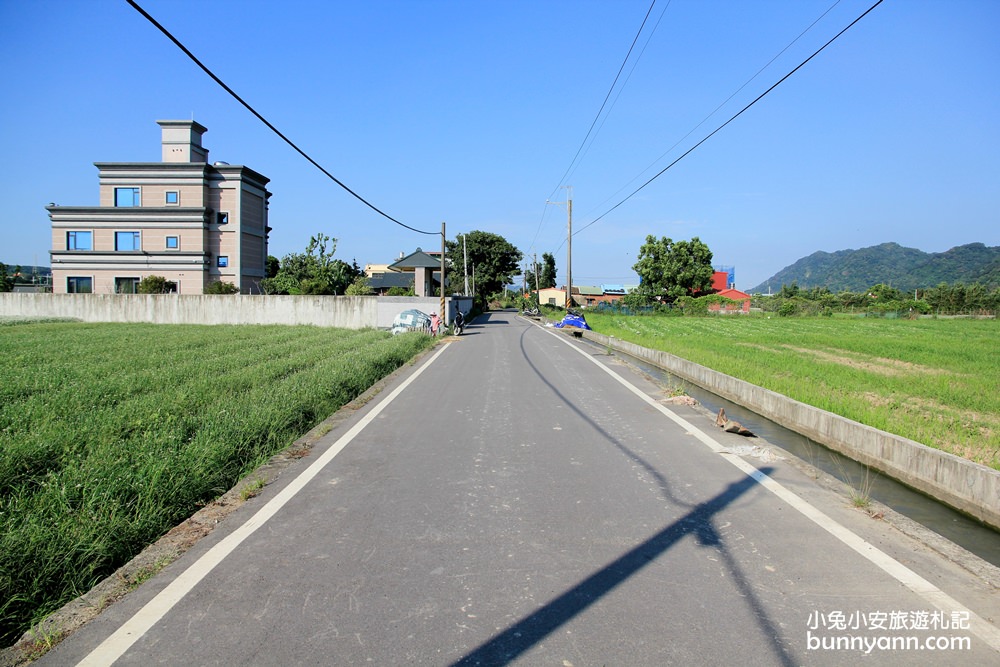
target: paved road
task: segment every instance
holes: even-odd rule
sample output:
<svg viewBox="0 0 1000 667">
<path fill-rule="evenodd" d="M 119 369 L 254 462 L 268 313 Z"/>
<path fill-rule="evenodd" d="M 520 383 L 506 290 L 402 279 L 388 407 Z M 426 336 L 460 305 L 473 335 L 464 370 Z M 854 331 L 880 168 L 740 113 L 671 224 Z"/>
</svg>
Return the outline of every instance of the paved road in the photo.
<svg viewBox="0 0 1000 667">
<path fill-rule="evenodd" d="M 750 441 L 722 432 L 697 408 L 662 405 L 663 391 L 601 350 L 508 313 L 494 313 L 476 320 L 461 338 L 445 344 L 393 380 L 386 389 L 178 561 L 51 651 L 40 664 L 295 665 L 698 665 L 903 664 L 998 664 L 1000 632 L 983 618 L 1000 619 L 997 593 L 966 572 L 827 491 L 788 461 L 736 456 Z M 970 649 L 884 650 L 887 641 L 910 634 L 922 642 L 933 636 L 967 638 Z M 825 643 L 854 635 L 877 645 L 872 651 L 822 649 Z M 902 623 L 932 628 L 893 630 L 862 627 Z M 936 629 L 941 622 L 966 624 L 972 628 Z"/>
</svg>

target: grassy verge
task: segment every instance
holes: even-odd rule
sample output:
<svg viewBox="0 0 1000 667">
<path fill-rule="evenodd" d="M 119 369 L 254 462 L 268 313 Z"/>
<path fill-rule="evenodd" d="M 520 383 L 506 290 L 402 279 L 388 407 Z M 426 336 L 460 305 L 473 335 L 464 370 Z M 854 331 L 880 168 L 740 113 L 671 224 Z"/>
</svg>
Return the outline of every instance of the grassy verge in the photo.
<svg viewBox="0 0 1000 667">
<path fill-rule="evenodd" d="M 1000 470 L 1000 324 L 991 320 L 898 320 L 819 318 L 708 317 L 696 318 L 645 316 L 634 317 L 587 312 L 587 323 L 599 332 L 670 353 L 831 412 L 992 467 Z"/>
<path fill-rule="evenodd" d="M 430 338 L 419 334 L 392 337 L 382 332 L 270 326 L 174 326 L 131 324 L 31 323 L 0 326 L 0 644 L 9 646 L 36 620 L 88 589 L 195 510 L 233 486 L 242 476 L 432 343 Z"/>
</svg>

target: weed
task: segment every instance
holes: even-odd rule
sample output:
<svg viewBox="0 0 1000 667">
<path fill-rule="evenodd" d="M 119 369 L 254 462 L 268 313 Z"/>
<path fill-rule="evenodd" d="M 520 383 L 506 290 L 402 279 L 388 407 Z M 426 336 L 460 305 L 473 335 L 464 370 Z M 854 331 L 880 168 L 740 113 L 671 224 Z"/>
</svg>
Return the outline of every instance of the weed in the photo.
<svg viewBox="0 0 1000 667">
<path fill-rule="evenodd" d="M 30 629 L 28 633 L 28 644 L 22 648 L 25 659 L 32 661 L 39 659 L 43 656 L 65 638 L 66 634 L 64 631 L 50 628 L 44 620 Z"/>
<path fill-rule="evenodd" d="M 165 557 L 159 559 L 152 564 L 141 567 L 131 574 L 123 578 L 123 582 L 127 591 L 131 591 L 136 589 L 157 574 L 172 561 Z"/>
<path fill-rule="evenodd" d="M 862 466 L 864 471 L 857 481 L 845 468 L 842 457 L 836 454 L 830 453 L 831 459 L 840 473 L 839 477 L 848 487 L 848 493 L 852 504 L 855 508 L 862 509 L 871 513 L 872 501 L 871 493 L 879 474 L 867 466 Z"/>
<path fill-rule="evenodd" d="M 260 477 L 257 477 L 244 485 L 240 490 L 240 499 L 244 502 L 258 495 L 266 484 L 266 480 Z"/>
</svg>

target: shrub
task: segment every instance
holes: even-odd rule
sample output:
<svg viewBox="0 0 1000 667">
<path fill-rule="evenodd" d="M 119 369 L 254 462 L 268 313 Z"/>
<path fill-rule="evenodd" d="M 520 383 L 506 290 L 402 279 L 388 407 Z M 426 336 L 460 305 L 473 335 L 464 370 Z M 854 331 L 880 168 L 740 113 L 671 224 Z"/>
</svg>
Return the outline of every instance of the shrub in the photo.
<svg viewBox="0 0 1000 667">
<path fill-rule="evenodd" d="M 137 293 L 142 294 L 164 294 L 176 291 L 176 283 L 168 280 L 164 276 L 150 275 L 142 279 L 137 286 Z"/>
<path fill-rule="evenodd" d="M 782 317 L 787 317 L 795 315 L 797 311 L 797 307 L 795 303 L 789 300 L 782 303 L 778 310 L 778 315 Z"/>
<path fill-rule="evenodd" d="M 368 278 L 364 276 L 359 276 L 345 289 L 345 294 L 349 296 L 365 296 L 373 294 Z"/>
<path fill-rule="evenodd" d="M 236 294 L 240 292 L 240 289 L 232 282 L 214 281 L 205 286 L 203 289 L 203 294 Z"/>
</svg>

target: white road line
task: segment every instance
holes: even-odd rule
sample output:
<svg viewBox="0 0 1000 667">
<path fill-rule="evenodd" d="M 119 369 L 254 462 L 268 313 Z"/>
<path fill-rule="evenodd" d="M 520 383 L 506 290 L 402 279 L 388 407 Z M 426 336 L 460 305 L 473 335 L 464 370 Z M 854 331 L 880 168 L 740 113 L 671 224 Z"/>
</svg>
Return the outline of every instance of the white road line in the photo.
<svg viewBox="0 0 1000 667">
<path fill-rule="evenodd" d="M 209 550 L 88 655 L 77 664 L 88 667 L 106 667 L 118 659 L 174 606 L 245 540 L 270 519 L 301 490 L 398 396 L 448 348 L 443 345 L 440 350 L 370 411 L 276 496 L 266 504 L 244 524 Z"/>
<path fill-rule="evenodd" d="M 720 454 L 728 461 L 775 495 L 859 554 L 873 563 L 929 603 L 943 611 L 967 613 L 971 622 L 970 629 L 996 651 L 1000 651 L 1000 629 L 979 616 L 915 572 L 872 545 L 813 506 L 735 454 L 728 453 L 723 445 L 633 385 L 565 336 L 551 331 L 546 331 L 592 362 L 637 396 L 683 428 L 713 451 Z"/>
</svg>

